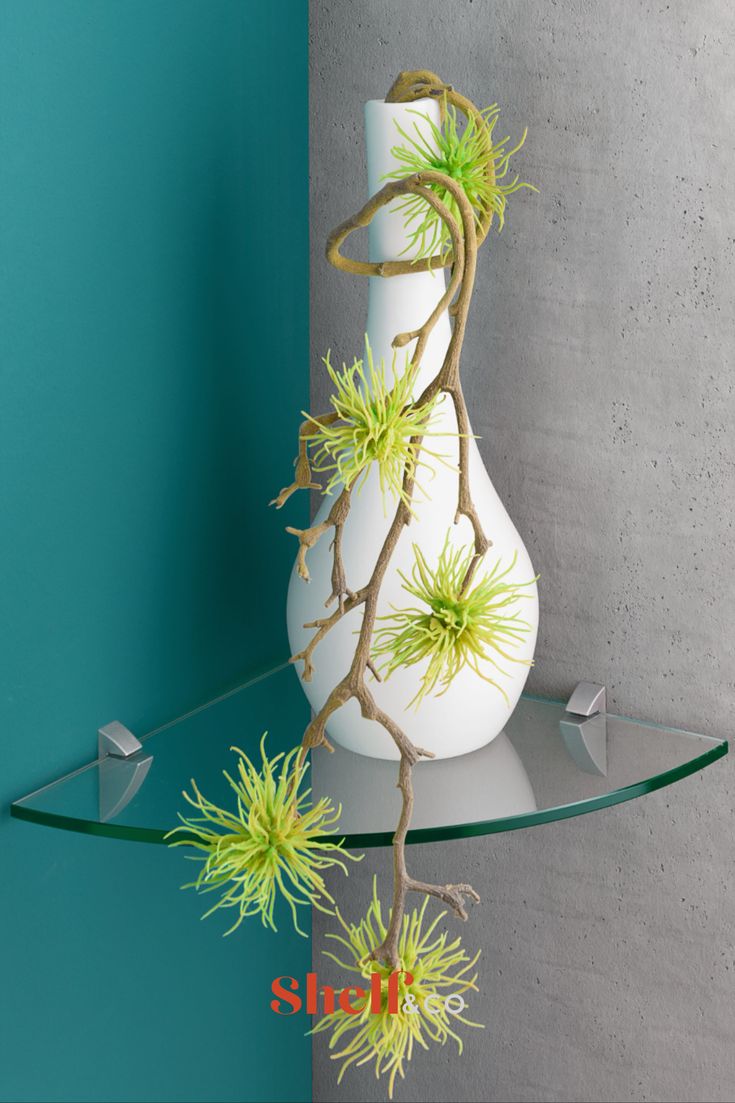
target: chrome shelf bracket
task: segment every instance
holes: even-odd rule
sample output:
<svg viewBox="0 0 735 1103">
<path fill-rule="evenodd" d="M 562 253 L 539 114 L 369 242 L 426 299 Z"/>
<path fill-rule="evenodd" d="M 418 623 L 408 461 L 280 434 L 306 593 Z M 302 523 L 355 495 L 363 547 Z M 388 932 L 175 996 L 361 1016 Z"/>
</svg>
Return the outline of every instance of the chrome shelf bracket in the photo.
<svg viewBox="0 0 735 1103">
<path fill-rule="evenodd" d="M 578 683 L 567 704 L 565 715 L 560 722 L 560 731 L 568 752 L 578 767 L 584 772 L 604 777 L 607 773 L 607 733 L 606 710 L 606 687 L 596 683 L 583 681 Z"/>
<path fill-rule="evenodd" d="M 142 749 L 142 744 L 132 732 L 119 721 L 113 721 L 98 729 L 98 755 L 99 759 L 109 756 L 120 758 L 128 758 Z"/>
<path fill-rule="evenodd" d="M 99 819 L 104 823 L 114 819 L 121 813 L 139 791 L 150 769 L 153 759 L 153 755 L 137 756 L 143 749 L 142 744 L 130 730 L 117 720 L 98 729 L 98 757 L 102 760 L 99 769 Z"/>
</svg>

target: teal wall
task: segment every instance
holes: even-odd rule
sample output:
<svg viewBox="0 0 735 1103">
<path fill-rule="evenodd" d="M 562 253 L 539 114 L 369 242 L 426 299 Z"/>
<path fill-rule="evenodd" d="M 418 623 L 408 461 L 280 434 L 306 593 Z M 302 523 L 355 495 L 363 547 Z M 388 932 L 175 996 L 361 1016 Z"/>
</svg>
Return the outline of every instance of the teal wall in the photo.
<svg viewBox="0 0 735 1103">
<path fill-rule="evenodd" d="M 94 756 L 97 726 L 116 717 L 142 732 L 212 695 L 253 666 L 285 653 L 284 596 L 293 548 L 266 502 L 288 475 L 299 411 L 308 402 L 306 0 L 4 0 L 0 10 L 1 425 L 2 608 L 0 802 L 0 1097 L 4 1100 L 290 1100 L 309 1098 L 310 1056 L 303 1025 L 271 1015 L 267 987 L 274 973 L 305 973 L 309 944 L 255 929 L 223 941 L 216 918 L 200 924 L 201 901 L 177 890 L 186 872 L 181 856 L 164 848 L 89 838 L 9 820 L 8 802 Z M 284 403 L 266 411 L 268 396 Z"/>
</svg>

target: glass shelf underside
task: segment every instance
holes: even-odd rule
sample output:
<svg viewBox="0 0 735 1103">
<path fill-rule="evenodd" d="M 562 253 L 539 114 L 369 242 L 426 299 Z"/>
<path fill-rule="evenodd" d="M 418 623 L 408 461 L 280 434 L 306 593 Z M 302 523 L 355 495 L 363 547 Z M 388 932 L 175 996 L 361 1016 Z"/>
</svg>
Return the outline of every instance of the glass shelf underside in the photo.
<svg viewBox="0 0 735 1103">
<path fill-rule="evenodd" d="M 453 759 L 421 762 L 414 769 L 415 809 L 408 843 L 428 842 L 508 831 L 579 815 L 641 796 L 696 772 L 727 753 L 727 741 L 610 715 L 580 733 L 559 723 L 566 717 L 563 703 L 523 696 L 503 733 L 484 749 Z M 221 774 L 235 763 L 230 748 L 238 745 L 256 760 L 261 733 L 268 731 L 268 753 L 290 749 L 300 738 L 311 714 L 293 668 L 285 665 L 247 682 L 209 704 L 141 738 L 143 749 L 130 759 L 100 759 L 14 803 L 10 811 L 16 817 L 58 828 L 159 844 L 187 808 L 181 795 L 192 777 L 210 800 L 230 808 L 232 792 Z M 328 794 L 343 810 L 338 837 L 355 847 L 389 846 L 401 804 L 396 786 L 397 763 L 355 755 L 337 746 L 333 754 L 320 749 L 313 754 L 311 783 L 316 795 Z"/>
</svg>

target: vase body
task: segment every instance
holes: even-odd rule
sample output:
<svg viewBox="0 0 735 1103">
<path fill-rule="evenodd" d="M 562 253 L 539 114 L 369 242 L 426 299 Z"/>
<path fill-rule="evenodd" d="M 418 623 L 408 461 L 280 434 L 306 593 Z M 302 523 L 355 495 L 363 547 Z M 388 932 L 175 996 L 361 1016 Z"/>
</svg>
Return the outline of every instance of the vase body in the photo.
<svg viewBox="0 0 735 1103">
<path fill-rule="evenodd" d="M 501 661 L 503 675 L 488 664 L 486 672 L 502 685 L 508 698 L 466 666 L 441 696 L 426 695 L 418 708 L 408 706 L 419 689 L 426 663 L 399 669 L 379 683 L 368 674 L 368 684 L 380 708 L 387 712 L 415 743 L 442 759 L 471 752 L 493 740 L 502 730 L 520 696 L 528 674 L 526 663 Z M 399 571 L 410 576 L 416 543 L 431 568 L 435 566 L 447 536 L 455 546 L 469 547 L 474 539 L 470 522 L 464 517 L 454 524 L 457 501 L 457 424 L 449 398 L 442 399 L 431 424 L 432 433 L 448 434 L 427 439 L 428 448 L 442 454 L 454 469 L 430 458 L 431 470 L 419 468 L 418 480 L 426 493 L 416 492 L 413 522 L 403 530 L 381 587 L 378 617 L 417 603 L 403 588 Z M 416 329 L 426 321 L 447 287 L 443 270 L 383 278 L 370 276 L 367 334 L 376 364 L 384 358 L 389 379 L 395 334 Z M 353 494 L 350 514 L 343 532 L 343 556 L 348 587 L 356 591 L 369 580 L 396 509 L 396 500 L 382 497 L 377 470 L 372 470 L 360 491 Z M 477 579 L 500 559 L 504 569 L 517 556 L 508 580 L 527 584 L 535 574 L 522 541 L 489 479 L 474 438 L 469 441 L 469 472 L 471 493 L 485 532 L 493 544 L 477 571 Z M 424 121 L 415 111 L 439 123 L 438 103 L 430 99 L 410 104 L 389 104 L 374 100 L 365 105 L 369 193 L 373 194 L 382 187 L 384 175 L 397 166 L 389 150 L 401 141 L 396 122 L 407 132 Z M 332 554 L 328 532 L 306 555 L 312 582 L 306 584 L 293 569 L 288 594 L 288 633 L 292 653 L 302 650 L 313 633 L 303 625 L 325 615 L 325 602 L 331 591 Z M 318 710 L 350 666 L 362 617 L 359 607 L 339 621 L 315 649 L 313 680 L 301 683 L 313 709 Z M 357 701 L 352 700 L 332 714 L 326 729 L 330 738 L 350 750 L 375 758 L 398 759 L 394 742 L 378 723 L 362 719 Z M 391 208 L 382 208 L 369 228 L 370 260 L 390 260 L 409 256 L 402 214 Z M 414 399 L 439 372 L 452 334 L 447 313 L 440 317 L 428 341 L 415 387 Z M 538 626 L 538 600 L 535 583 L 525 587 L 517 609 L 530 628 L 510 653 L 518 660 L 532 660 Z M 399 351 L 394 364 L 398 375 L 403 373 L 412 345 Z M 325 496 L 314 522 L 325 520 L 334 499 Z"/>
</svg>

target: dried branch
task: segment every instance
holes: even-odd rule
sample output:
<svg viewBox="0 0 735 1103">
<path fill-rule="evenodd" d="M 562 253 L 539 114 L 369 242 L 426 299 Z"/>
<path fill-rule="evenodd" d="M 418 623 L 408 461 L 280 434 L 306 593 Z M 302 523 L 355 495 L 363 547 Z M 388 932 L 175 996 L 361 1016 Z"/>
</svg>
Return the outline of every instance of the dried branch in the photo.
<svg viewBox="0 0 735 1103">
<path fill-rule="evenodd" d="M 422 98 L 439 98 L 441 121 L 444 122 L 445 104 L 449 103 L 459 110 L 467 120 L 472 120 L 477 128 L 478 135 L 486 135 L 487 129 L 483 114 L 472 101 L 444 82 L 433 72 L 426 70 L 406 71 L 400 73 L 387 93 L 385 102 L 413 102 Z M 493 211 L 485 211 L 476 225 L 476 239 L 477 249 L 484 241 L 492 225 Z M 427 268 L 452 265 L 455 256 L 451 253 L 444 257 L 440 255 L 427 259 Z M 496 182 L 495 164 L 490 158 L 484 174 L 488 183 L 492 187 Z M 489 135 L 486 139 L 489 147 L 493 145 Z"/>
<path fill-rule="evenodd" d="M 335 625 L 348 613 L 363 603 L 365 599 L 365 591 L 364 589 L 348 596 L 330 616 L 321 619 L 305 623 L 304 628 L 312 628 L 316 630 L 306 647 L 291 657 L 289 661 L 293 663 L 303 660 L 304 666 L 301 677 L 303 681 L 308 682 L 312 680 L 314 667 L 312 658 L 315 649 L 321 641 Z"/>
<path fill-rule="evenodd" d="M 332 573 L 333 592 L 324 604 L 328 606 L 336 598 L 342 605 L 345 595 L 349 596 L 350 592 L 346 587 L 344 566 L 341 553 L 341 535 L 350 507 L 350 488 L 345 487 L 335 501 L 325 521 L 302 530 L 289 526 L 285 528 L 287 532 L 298 537 L 299 547 L 296 566 L 299 576 L 306 582 L 310 582 L 310 575 L 306 561 L 306 553 L 317 544 L 321 537 L 331 528 L 335 528 L 335 538 L 333 542 L 334 563 Z"/>
<path fill-rule="evenodd" d="M 464 114 L 467 119 L 472 119 L 481 135 L 486 132 L 486 124 L 482 113 L 473 102 L 461 94 L 435 74 L 427 70 L 400 72 L 386 97 L 385 103 L 412 102 L 424 98 L 439 99 L 441 117 L 443 122 L 445 102 L 451 104 Z M 380 262 L 363 262 L 342 256 L 338 248 L 344 239 L 343 230 L 347 224 L 342 224 L 329 235 L 326 251 L 327 258 L 335 267 L 350 274 L 388 277 L 457 266 L 462 267 L 454 248 L 447 253 L 418 259 Z M 489 210 L 482 213 L 476 229 L 476 238 L 478 247 L 485 239 L 492 223 L 493 212 Z M 495 165 L 490 157 L 486 170 L 486 179 L 491 186 L 496 183 Z M 367 221 L 360 222 L 359 226 L 367 226 L 372 218 L 371 214 Z M 440 182 L 443 186 L 448 178 L 440 174 Z M 492 145 L 489 136 L 487 142 Z"/>
<path fill-rule="evenodd" d="M 463 586 L 465 590 L 490 544 L 473 501 L 469 481 L 469 419 L 459 377 L 460 358 L 474 282 L 478 246 L 487 232 L 489 221 L 477 229 L 474 212 L 461 186 L 440 172 L 426 171 L 387 184 L 354 215 L 330 233 L 326 256 L 335 267 L 357 274 L 388 277 L 451 264 L 450 282 L 432 314 L 419 329 L 395 335 L 393 347 L 398 348 L 416 342 L 411 360 L 412 367 L 420 363 L 433 328 L 444 310 L 450 310 L 454 326 L 441 369 L 413 405 L 420 407 L 443 392 L 450 396 L 456 416 L 459 436 L 458 496 L 455 523 L 465 516 L 473 528 L 474 552 Z M 301 754 L 320 745 L 332 749 L 325 732 L 330 717 L 350 700 L 357 700 L 363 718 L 377 723 L 390 735 L 400 754 L 398 785 L 402 795 L 401 813 L 393 841 L 394 879 L 391 917 L 385 938 L 372 956 L 396 968 L 398 961 L 398 944 L 408 891 L 434 896 L 450 906 L 458 918 L 467 919 L 465 899 L 480 900 L 472 886 L 463 883 L 438 885 L 411 878 L 406 867 L 405 845 L 414 805 L 412 768 L 419 759 L 434 757 L 429 750 L 415 746 L 393 718 L 380 709 L 366 684 L 367 671 L 378 676 L 370 656 L 381 586 L 404 527 L 410 523 L 415 483 L 412 465 L 407 463 L 403 471 L 402 493 L 368 583 L 355 594 L 348 589 L 342 557 L 342 533 L 350 508 L 350 490 L 345 488 L 325 521 L 307 530 L 292 530 L 299 538 L 298 572 L 308 578 L 305 556 L 328 528 L 334 527 L 332 589 L 327 605 L 336 599 L 338 608 L 329 616 L 308 624 L 316 631 L 306 648 L 291 659 L 304 661 L 303 679 L 309 680 L 313 671 L 312 655 L 317 645 L 342 617 L 360 605 L 364 613 L 349 671 L 332 690 L 304 733 Z M 343 258 L 339 247 L 354 230 L 368 226 L 378 211 L 398 197 L 408 194 L 419 195 L 431 205 L 446 225 L 453 245 L 448 259 L 430 258 L 423 262 L 389 261 L 373 264 Z M 428 95 L 443 97 L 483 125 L 482 117 L 475 107 L 430 72 L 401 73 L 388 95 L 388 102 L 409 101 Z M 461 216 L 461 230 L 447 206 L 437 196 L 432 184 L 449 191 Z M 423 433 L 413 439 L 419 452 L 423 441 Z"/>
<path fill-rule="evenodd" d="M 310 574 L 306 562 L 306 554 L 308 550 L 315 546 L 323 534 L 331 528 L 331 524 L 328 520 L 305 529 L 300 529 L 289 526 L 285 527 L 287 532 L 298 537 L 299 541 L 299 547 L 296 564 L 297 573 L 306 582 L 310 582 Z"/>
<path fill-rule="evenodd" d="M 408 878 L 407 888 L 412 891 L 416 891 L 436 897 L 452 908 L 458 918 L 466 920 L 467 914 L 464 904 L 464 897 L 467 896 L 475 902 L 480 902 L 480 896 L 470 884 L 457 884 L 435 885 Z"/>
<path fill-rule="evenodd" d="M 344 564 L 342 554 L 342 539 L 344 527 L 349 513 L 351 500 L 351 488 L 345 487 L 338 497 L 329 514 L 329 522 L 334 526 L 335 532 L 332 544 L 333 562 L 331 577 L 332 587 L 331 593 L 325 602 L 326 608 L 336 599 L 340 611 L 344 611 L 345 600 L 354 597 L 353 592 L 347 587 Z"/>
<path fill-rule="evenodd" d="M 293 493 L 300 489 L 321 489 L 320 483 L 312 481 L 311 468 L 308 455 L 308 436 L 313 433 L 313 424 L 328 425 L 334 422 L 338 418 L 336 412 L 330 412 L 302 422 L 299 431 L 299 452 L 294 462 L 295 470 L 295 479 L 293 483 L 281 490 L 276 498 L 268 504 L 280 509 Z"/>
</svg>

